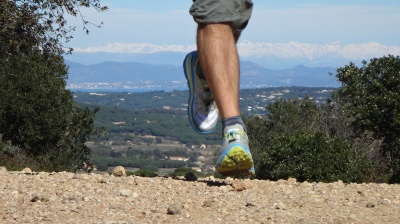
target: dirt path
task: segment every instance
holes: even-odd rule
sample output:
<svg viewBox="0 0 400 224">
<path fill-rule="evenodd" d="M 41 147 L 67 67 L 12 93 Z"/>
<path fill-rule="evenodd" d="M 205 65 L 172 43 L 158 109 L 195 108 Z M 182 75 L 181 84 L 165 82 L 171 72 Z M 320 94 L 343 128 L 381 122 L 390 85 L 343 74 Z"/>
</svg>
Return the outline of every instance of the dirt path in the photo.
<svg viewBox="0 0 400 224">
<path fill-rule="evenodd" d="M 235 180 L 230 178 L 223 180 L 210 178 L 194 181 L 166 178 L 118 177 L 96 174 L 50 173 L 21 173 L 2 170 L 0 174 L 0 223 L 105 223 L 109 224 L 120 223 L 277 223 L 400 223 L 400 185 L 374 184 L 345 184 L 338 182 L 328 184 L 318 183 L 299 183 L 292 179 L 274 182 L 254 180 Z"/>
</svg>

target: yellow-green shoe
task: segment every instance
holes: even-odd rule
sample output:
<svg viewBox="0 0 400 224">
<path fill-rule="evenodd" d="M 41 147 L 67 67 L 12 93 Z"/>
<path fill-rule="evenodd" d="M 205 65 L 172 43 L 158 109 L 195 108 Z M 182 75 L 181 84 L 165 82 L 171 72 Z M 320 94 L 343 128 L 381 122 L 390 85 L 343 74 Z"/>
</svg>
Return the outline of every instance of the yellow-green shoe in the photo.
<svg viewBox="0 0 400 224">
<path fill-rule="evenodd" d="M 248 138 L 246 132 L 241 130 L 233 130 L 227 132 L 224 136 L 224 141 L 220 151 L 220 156 L 218 157 L 216 169 L 219 174 L 226 176 L 233 176 L 254 175 L 255 173 L 252 156 L 249 149 L 248 142 Z"/>
</svg>

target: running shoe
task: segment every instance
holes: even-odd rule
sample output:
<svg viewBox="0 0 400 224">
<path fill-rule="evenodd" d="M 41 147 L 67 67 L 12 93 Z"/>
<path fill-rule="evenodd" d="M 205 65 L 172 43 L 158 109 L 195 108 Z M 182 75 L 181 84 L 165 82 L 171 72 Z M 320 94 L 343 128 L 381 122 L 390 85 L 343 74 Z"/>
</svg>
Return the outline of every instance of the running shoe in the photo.
<svg viewBox="0 0 400 224">
<path fill-rule="evenodd" d="M 189 89 L 188 110 L 189 120 L 192 127 L 195 131 L 199 133 L 206 134 L 212 132 L 215 128 L 219 116 L 217 107 L 214 100 L 210 89 L 205 79 L 200 74 L 201 70 L 198 58 L 198 54 L 196 50 L 187 55 L 183 63 L 183 68 Z"/>
<path fill-rule="evenodd" d="M 225 176 L 235 176 L 250 175 L 254 175 L 255 173 L 252 156 L 250 152 L 248 142 L 248 138 L 246 132 L 234 127 L 241 124 L 236 124 L 225 133 L 224 136 L 223 144 L 220 150 L 220 156 L 218 157 L 217 164 L 216 168 L 217 172 Z"/>
</svg>

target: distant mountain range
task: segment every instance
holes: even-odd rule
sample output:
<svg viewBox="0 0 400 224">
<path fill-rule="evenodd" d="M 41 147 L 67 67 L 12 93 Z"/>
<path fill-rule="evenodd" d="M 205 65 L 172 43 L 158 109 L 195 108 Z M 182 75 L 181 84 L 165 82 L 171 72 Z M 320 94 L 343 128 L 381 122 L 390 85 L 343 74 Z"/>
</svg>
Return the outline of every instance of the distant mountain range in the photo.
<svg viewBox="0 0 400 224">
<path fill-rule="evenodd" d="M 96 64 L 87 65 L 69 61 L 65 61 L 69 67 L 69 75 L 67 80 L 69 84 L 86 83 L 93 83 L 102 82 L 106 83 L 119 82 L 160 81 L 180 81 L 185 82 L 182 66 L 167 64 L 154 64 L 134 62 L 104 62 Z M 265 68 L 253 62 L 247 61 L 241 61 L 241 85 L 251 87 L 249 88 L 264 87 L 291 86 L 320 87 L 336 87 L 340 86 L 334 75 L 329 75 L 329 73 L 335 73 L 335 68 L 329 67 L 318 67 L 314 68 L 302 66 L 297 66 L 290 69 L 276 70 Z M 180 62 L 184 56 L 180 55 Z"/>
<path fill-rule="evenodd" d="M 361 65 L 361 61 L 389 54 L 400 55 L 400 46 L 388 46 L 373 42 L 360 44 L 345 44 L 338 42 L 323 44 L 309 44 L 296 42 L 282 43 L 255 43 L 247 41 L 243 41 L 237 44 L 241 62 L 241 88 L 292 86 L 317 87 L 336 87 L 341 86 L 334 75 L 329 75 L 329 73 L 335 74 L 336 68 L 342 67 L 353 61 L 356 65 Z M 72 54 L 64 56 L 70 68 L 68 84 L 90 83 L 83 85 L 74 85 L 78 88 L 101 88 L 98 86 L 105 86 L 105 88 L 146 88 L 150 89 L 175 88 L 186 89 L 186 83 L 182 69 L 182 61 L 187 53 L 196 49 L 196 45 L 158 45 L 146 43 L 111 43 L 100 46 L 78 49 Z M 103 84 L 89 84 L 103 82 L 107 84 Z M 153 82 L 147 85 L 147 81 Z"/>
<path fill-rule="evenodd" d="M 339 42 L 333 42 L 324 44 L 308 43 L 302 43 L 293 41 L 285 43 L 252 42 L 244 40 L 237 43 L 238 51 L 242 61 L 249 61 L 254 62 L 263 67 L 271 69 L 286 69 L 301 65 L 308 67 L 342 67 L 350 62 L 360 65 L 361 61 L 389 54 L 396 55 L 400 55 L 400 46 L 389 46 L 374 42 L 355 44 L 346 44 Z M 139 62 L 157 65 L 162 64 L 168 64 L 180 66 L 186 53 L 197 49 L 195 44 L 188 45 L 168 44 L 159 45 L 148 43 L 108 43 L 98 46 L 93 46 L 85 48 L 74 48 L 73 54 L 65 56 L 66 60 L 72 61 L 83 64 L 94 64 L 107 61 L 122 62 Z"/>
</svg>

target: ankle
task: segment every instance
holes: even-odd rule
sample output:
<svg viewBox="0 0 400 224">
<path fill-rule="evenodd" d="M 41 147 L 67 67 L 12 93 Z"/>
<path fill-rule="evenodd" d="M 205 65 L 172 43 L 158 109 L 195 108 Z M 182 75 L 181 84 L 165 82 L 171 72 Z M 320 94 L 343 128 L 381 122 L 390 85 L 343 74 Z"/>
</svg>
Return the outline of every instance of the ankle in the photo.
<svg viewBox="0 0 400 224">
<path fill-rule="evenodd" d="M 234 116 L 236 117 L 231 117 L 223 119 L 222 121 L 222 125 L 223 135 L 226 133 L 233 131 L 242 131 L 246 132 L 246 128 L 242 119 L 241 116 Z"/>
</svg>

